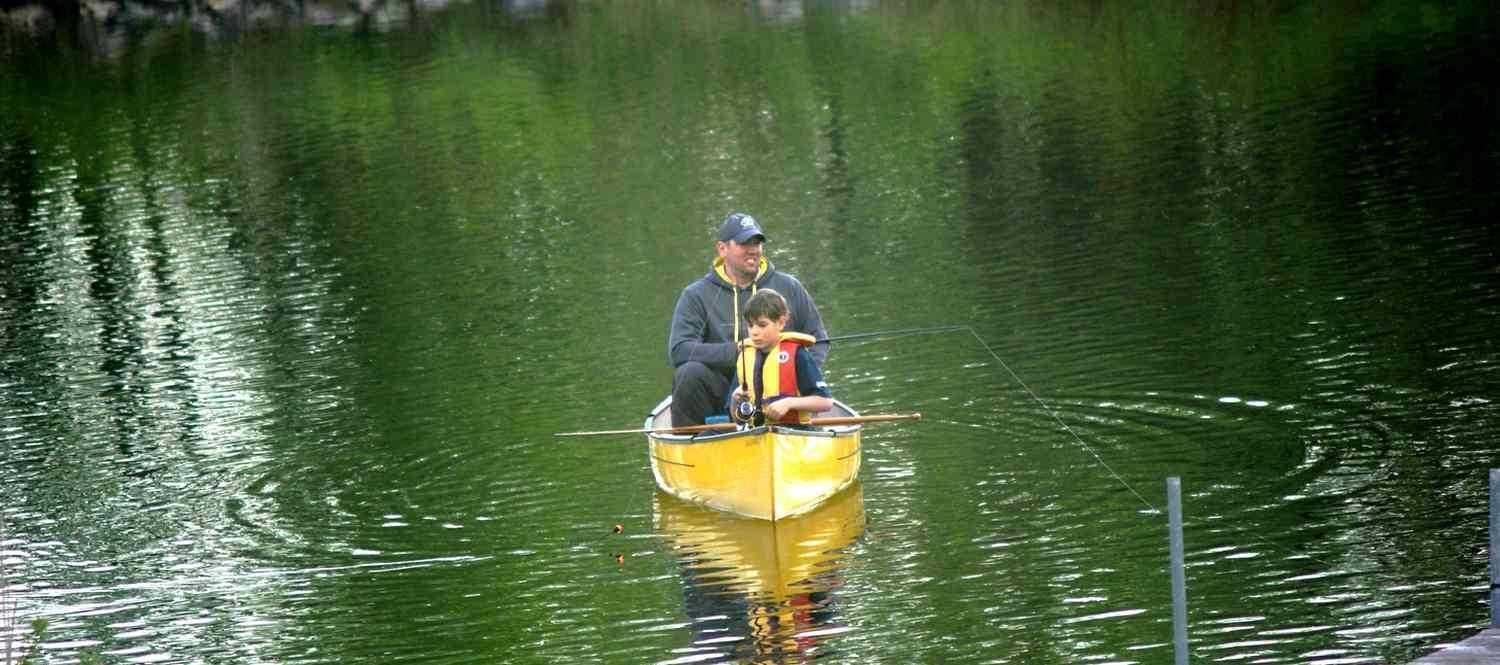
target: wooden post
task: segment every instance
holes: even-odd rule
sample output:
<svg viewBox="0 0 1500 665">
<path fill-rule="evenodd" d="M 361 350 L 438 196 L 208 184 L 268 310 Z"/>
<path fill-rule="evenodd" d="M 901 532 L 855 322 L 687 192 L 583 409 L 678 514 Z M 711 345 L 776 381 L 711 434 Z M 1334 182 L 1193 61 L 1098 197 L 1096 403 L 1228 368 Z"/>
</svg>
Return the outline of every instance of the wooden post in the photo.
<svg viewBox="0 0 1500 665">
<path fill-rule="evenodd" d="M 1173 608 L 1173 634 L 1175 665 L 1188 665 L 1186 594 L 1184 552 L 1182 529 L 1181 485 L 1179 477 L 1168 477 L 1167 483 L 1172 594 Z"/>
<path fill-rule="evenodd" d="M 1500 551 L 1500 513 L 1500 469 L 1491 468 L 1489 472 L 1489 526 L 1488 551 L 1490 590 L 1490 627 L 1500 627 Z"/>
</svg>

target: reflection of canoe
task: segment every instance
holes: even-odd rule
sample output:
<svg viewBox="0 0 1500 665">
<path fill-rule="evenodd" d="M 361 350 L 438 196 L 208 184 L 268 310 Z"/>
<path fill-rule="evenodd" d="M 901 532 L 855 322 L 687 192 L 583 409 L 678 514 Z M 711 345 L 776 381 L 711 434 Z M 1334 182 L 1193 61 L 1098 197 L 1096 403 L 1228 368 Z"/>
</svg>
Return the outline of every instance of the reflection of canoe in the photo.
<svg viewBox="0 0 1500 665">
<path fill-rule="evenodd" d="M 775 520 L 807 512 L 857 479 L 861 457 L 859 423 L 806 429 L 772 426 L 739 431 L 680 434 L 647 433 L 650 462 L 657 483 L 662 490 L 682 499 L 747 517 Z M 645 430 L 671 428 L 670 396 L 658 404 L 645 421 Z M 858 416 L 851 409 L 836 400 L 834 408 L 816 417 Z"/>
<path fill-rule="evenodd" d="M 705 593 L 743 595 L 763 603 L 777 603 L 798 595 L 826 591 L 832 584 L 827 575 L 836 572 L 835 560 L 864 531 L 865 517 L 862 488 L 857 483 L 804 515 L 772 522 L 731 517 L 661 494 L 657 495 L 655 517 L 657 530 L 665 536 L 693 574 L 694 582 Z"/>
</svg>

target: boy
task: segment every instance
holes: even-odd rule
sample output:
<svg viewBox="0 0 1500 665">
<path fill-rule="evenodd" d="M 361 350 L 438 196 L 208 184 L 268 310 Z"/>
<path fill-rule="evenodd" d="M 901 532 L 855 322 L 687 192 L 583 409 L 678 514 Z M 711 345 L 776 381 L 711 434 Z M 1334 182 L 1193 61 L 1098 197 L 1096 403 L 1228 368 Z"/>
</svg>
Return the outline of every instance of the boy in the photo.
<svg viewBox="0 0 1500 665">
<path fill-rule="evenodd" d="M 810 335 L 783 331 L 789 318 L 787 301 L 775 290 L 765 288 L 757 290 L 746 304 L 745 317 L 749 327 L 749 338 L 743 341 L 736 365 L 735 387 L 728 398 L 730 416 L 741 422 L 753 419 L 749 424 L 757 426 L 766 422 L 790 424 L 807 423 L 812 414 L 828 410 L 834 405 L 819 368 L 808 349 L 816 340 Z M 754 412 L 748 415 L 741 411 L 743 404 L 753 407 Z"/>
</svg>

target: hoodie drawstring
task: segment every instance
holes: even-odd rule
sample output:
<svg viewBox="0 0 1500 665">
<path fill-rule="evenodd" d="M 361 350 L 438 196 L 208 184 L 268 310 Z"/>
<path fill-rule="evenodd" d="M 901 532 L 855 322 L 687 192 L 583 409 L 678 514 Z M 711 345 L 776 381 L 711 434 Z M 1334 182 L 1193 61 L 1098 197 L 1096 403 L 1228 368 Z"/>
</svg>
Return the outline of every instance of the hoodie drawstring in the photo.
<svg viewBox="0 0 1500 665">
<path fill-rule="evenodd" d="M 738 302 L 739 287 L 731 283 L 731 288 L 734 294 L 733 308 L 734 316 L 734 331 L 735 353 L 739 358 L 743 358 L 741 337 L 740 308 Z M 747 368 L 742 366 L 739 370 L 740 386 L 744 393 L 749 394 L 749 388 L 746 380 Z M 753 296 L 757 289 L 756 281 L 752 281 L 751 290 Z"/>
</svg>

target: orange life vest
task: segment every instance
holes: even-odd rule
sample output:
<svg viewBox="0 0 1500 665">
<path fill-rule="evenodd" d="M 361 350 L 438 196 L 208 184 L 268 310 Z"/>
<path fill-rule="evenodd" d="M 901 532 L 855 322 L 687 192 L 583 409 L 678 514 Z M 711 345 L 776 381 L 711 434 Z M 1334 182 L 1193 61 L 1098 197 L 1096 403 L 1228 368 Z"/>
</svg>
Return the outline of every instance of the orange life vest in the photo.
<svg viewBox="0 0 1500 665">
<path fill-rule="evenodd" d="M 737 365 L 741 382 L 749 396 L 750 402 L 760 409 L 772 398 L 780 396 L 800 396 L 796 366 L 796 352 L 799 347 L 813 345 L 816 340 L 813 336 L 794 332 L 782 332 L 774 352 L 766 354 L 758 373 L 761 380 L 757 382 L 749 378 L 755 376 L 754 367 L 757 350 L 748 339 L 743 340 Z M 797 410 L 788 411 L 778 422 L 792 424 L 809 422 L 812 414 Z M 757 394 L 758 387 L 764 389 L 765 395 Z"/>
</svg>

